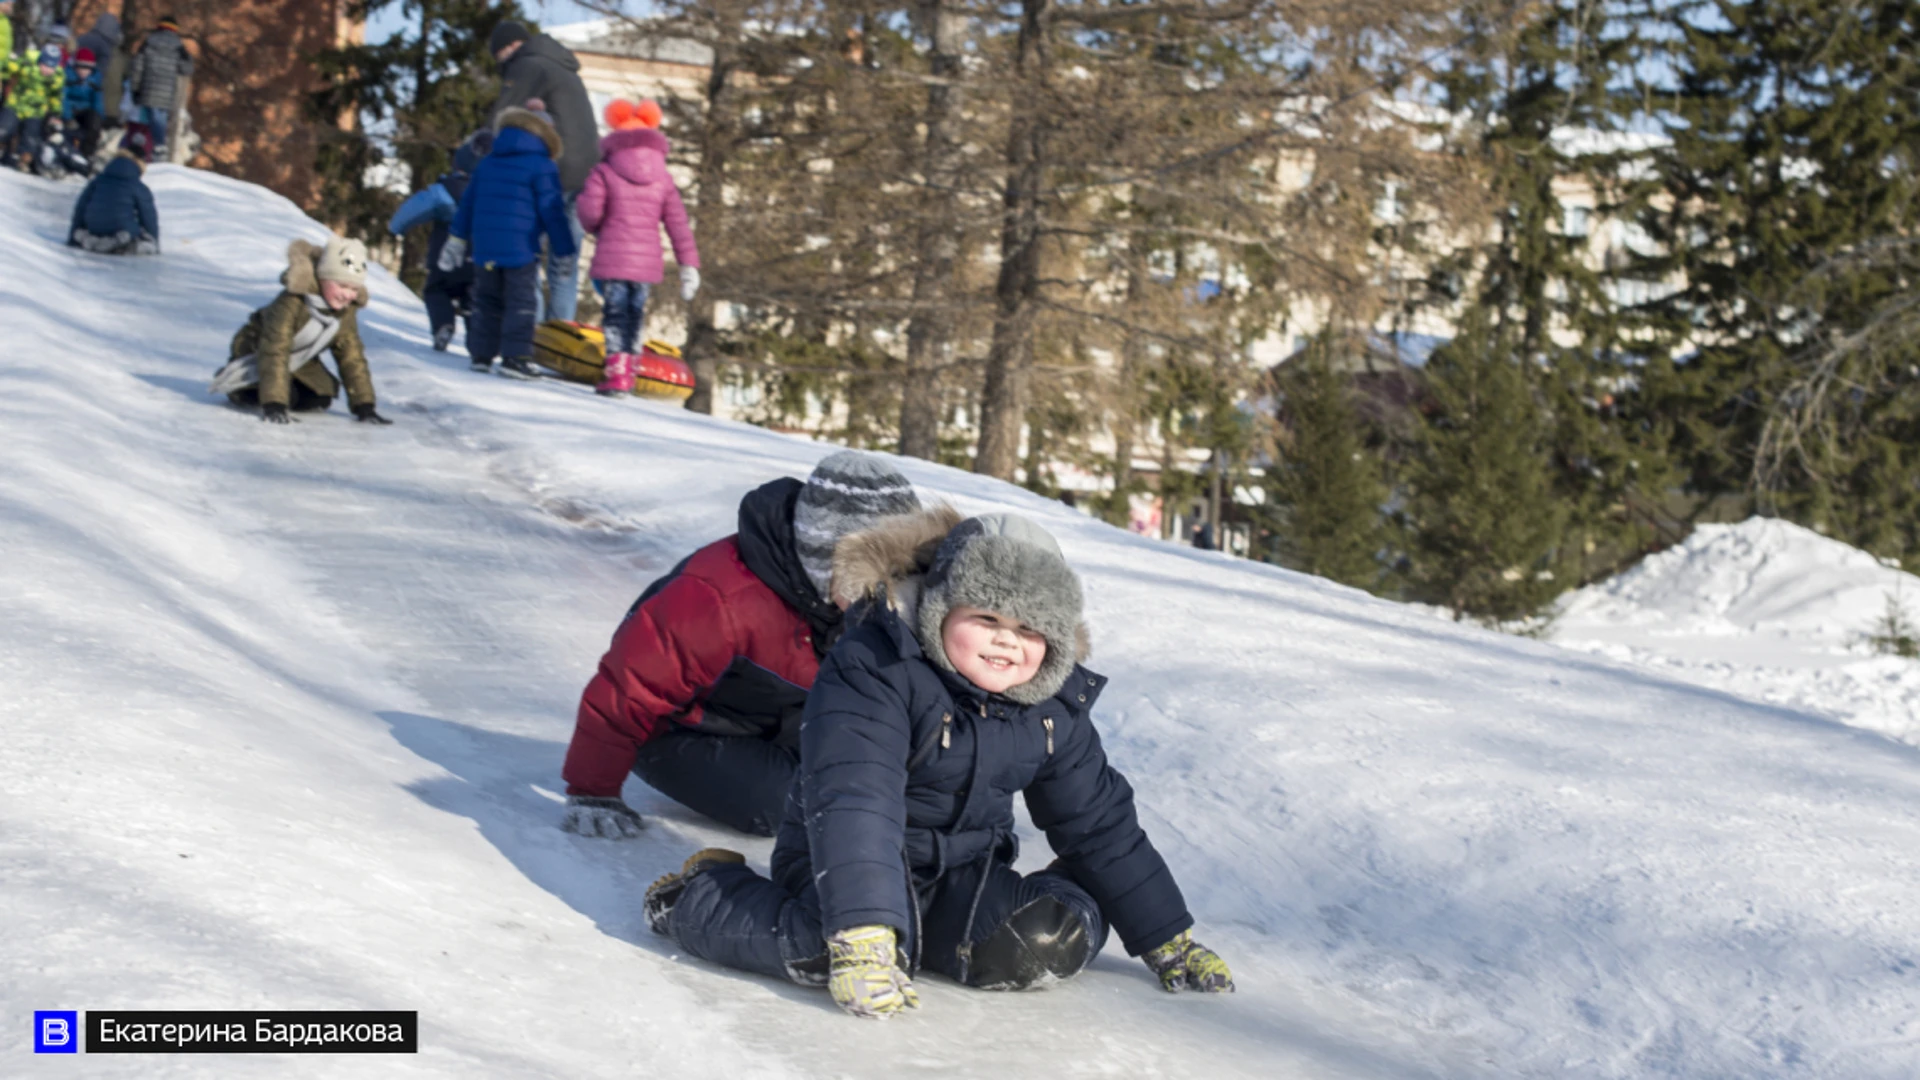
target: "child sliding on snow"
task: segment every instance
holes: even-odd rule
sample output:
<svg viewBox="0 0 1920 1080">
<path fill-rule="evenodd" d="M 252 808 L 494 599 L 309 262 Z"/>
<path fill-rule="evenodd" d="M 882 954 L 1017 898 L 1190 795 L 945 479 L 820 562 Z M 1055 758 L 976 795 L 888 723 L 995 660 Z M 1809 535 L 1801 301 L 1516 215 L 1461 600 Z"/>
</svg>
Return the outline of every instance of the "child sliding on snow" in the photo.
<svg viewBox="0 0 1920 1080">
<path fill-rule="evenodd" d="M 919 1003 L 909 977 L 923 964 L 970 987 L 1023 990 L 1075 975 L 1102 949 L 1109 924 L 1170 990 L 1232 991 L 1232 976 L 1220 957 L 1193 941 L 1182 893 L 1137 822 L 1130 785 L 1106 760 L 1089 713 L 1104 679 L 1077 665 L 1086 648 L 1080 585 L 1051 536 L 1027 519 L 1001 514 L 962 520 L 945 508 L 895 519 L 844 539 L 835 550 L 832 592 L 855 603 L 858 622 L 827 655 L 807 701 L 801 732 L 801 765 L 771 861 L 772 881 L 754 874 L 736 852 L 706 848 L 647 890 L 648 924 L 695 957 L 808 985 L 826 985 L 839 1006 L 858 1017 L 883 1017 Z M 1040 873 L 1019 875 L 1012 798 L 1019 791 L 1058 858 Z"/>
<path fill-rule="evenodd" d="M 631 393 L 645 307 L 652 286 L 661 282 L 665 271 L 659 231 L 664 224 L 679 263 L 682 299 L 691 302 L 699 283 L 699 257 L 682 198 L 665 164 L 670 143 L 658 130 L 662 112 L 656 102 L 614 100 L 603 113 L 613 132 L 601 141 L 602 160 L 590 173 L 576 206 L 583 230 L 598 237 L 590 274 L 603 300 L 607 357 L 604 380 L 596 387 L 601 394 Z"/>
<path fill-rule="evenodd" d="M 561 139 L 544 112 L 508 107 L 496 120 L 491 151 L 476 165 L 459 204 L 437 264 L 444 273 L 456 272 L 471 252 L 474 280 L 467 342 L 473 371 L 490 373 L 495 357 L 502 358 L 501 373 L 516 378 L 538 378 L 532 359 L 538 297 L 539 242 L 544 231 L 555 259 L 572 258 L 576 250 L 555 162 L 562 153 Z"/>
<path fill-rule="evenodd" d="M 356 311 L 370 299 L 365 284 L 369 258 L 363 242 L 332 236 L 324 248 L 296 239 L 288 248 L 288 267 L 281 277 L 283 290 L 270 304 L 253 312 L 230 342 L 230 361 L 217 373 L 208 391 L 226 394 L 237 407 L 261 406 L 261 420 L 285 425 L 292 420 L 289 411 L 327 410 L 343 381 L 355 420 L 379 424 L 391 423 L 377 413 L 373 383 L 357 326 Z M 340 373 L 338 382 L 319 356 L 330 350 Z"/>
</svg>

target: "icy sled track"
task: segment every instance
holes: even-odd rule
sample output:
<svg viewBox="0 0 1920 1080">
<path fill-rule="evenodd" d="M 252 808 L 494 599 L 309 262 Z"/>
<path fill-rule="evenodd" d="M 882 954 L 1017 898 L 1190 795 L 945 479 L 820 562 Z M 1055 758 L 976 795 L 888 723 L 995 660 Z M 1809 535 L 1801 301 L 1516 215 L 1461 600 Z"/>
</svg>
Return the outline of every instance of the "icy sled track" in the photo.
<svg viewBox="0 0 1920 1080">
<path fill-rule="evenodd" d="M 928 976 L 919 1013 L 878 1025 L 839 1016 L 826 997 L 678 959 L 643 927 L 637 899 L 646 882 L 703 843 L 739 846 L 763 867 L 769 846 L 704 826 L 629 784 L 652 829 L 627 845 L 560 834 L 556 774 L 578 692 L 636 590 L 690 547 L 729 531 L 738 494 L 777 473 L 802 474 L 827 447 L 566 386 L 475 377 L 458 354 L 432 354 L 420 306 L 383 274 L 363 324 L 389 429 L 353 424 L 340 411 L 276 429 L 203 394 L 245 312 L 271 298 L 289 238 L 323 233 L 282 198 L 204 173 L 156 167 L 166 256 L 115 261 L 60 246 L 74 188 L 0 173 L 0 1037 L 0 1076 L 697 1076 L 1818 1077 L 1892 1080 L 1920 1075 L 1920 751 L 1880 736 L 1587 655 L 1457 627 L 1298 575 L 1134 539 L 1000 484 L 916 462 L 909 475 L 967 511 L 1018 508 L 1056 529 L 1089 586 L 1096 668 L 1115 678 L 1099 720 L 1211 944 L 1233 964 L 1241 991 L 1223 1001 L 1164 995 L 1115 945 L 1073 984 L 1026 996 L 972 993 Z M 33 1058 L 27 1033 L 34 1008 L 418 1008 L 422 1051 L 414 1058 Z M 1025 863 L 1045 861 L 1045 841 L 1027 836 Z"/>
</svg>

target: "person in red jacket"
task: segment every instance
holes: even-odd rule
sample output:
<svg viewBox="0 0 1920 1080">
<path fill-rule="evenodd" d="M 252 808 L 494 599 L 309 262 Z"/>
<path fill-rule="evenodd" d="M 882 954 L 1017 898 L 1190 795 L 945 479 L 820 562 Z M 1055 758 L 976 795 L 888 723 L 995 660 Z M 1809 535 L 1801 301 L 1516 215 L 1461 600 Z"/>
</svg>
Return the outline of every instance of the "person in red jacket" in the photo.
<svg viewBox="0 0 1920 1080">
<path fill-rule="evenodd" d="M 842 610 L 831 597 L 832 557 L 836 542 L 888 515 L 913 512 L 921 506 L 910 483 L 880 457 L 842 450 L 821 461 L 805 483 L 782 477 L 747 494 L 740 504 L 738 533 L 701 548 L 648 588 L 629 611 L 583 695 L 563 768 L 569 802 L 561 827 L 584 836 L 635 837 L 643 822 L 620 795 L 629 771 L 676 802 L 743 832 L 770 837 L 777 830 L 798 761 L 798 728 L 805 701 L 825 653 L 842 630 Z"/>
</svg>

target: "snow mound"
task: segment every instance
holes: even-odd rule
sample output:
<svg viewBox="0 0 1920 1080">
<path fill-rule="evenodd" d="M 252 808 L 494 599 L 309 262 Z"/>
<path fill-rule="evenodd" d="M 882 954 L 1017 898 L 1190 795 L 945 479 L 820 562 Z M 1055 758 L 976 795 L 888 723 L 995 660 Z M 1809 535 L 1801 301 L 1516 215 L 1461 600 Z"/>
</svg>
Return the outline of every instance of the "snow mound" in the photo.
<svg viewBox="0 0 1920 1080">
<path fill-rule="evenodd" d="M 1920 616 L 1920 579 L 1853 547 L 1783 520 L 1754 518 L 1738 524 L 1701 525 L 1684 543 L 1649 557 L 1625 573 L 1562 598 L 1553 636 L 1558 643 L 1651 667 L 1701 683 L 1873 730 L 1920 745 L 1920 662 L 1875 654 L 1863 643 L 1894 600 L 1911 618 Z"/>
<path fill-rule="evenodd" d="M 1307 577 L 1128 535 L 1007 485 L 920 461 L 899 464 L 928 497 L 1030 515 L 1054 532 L 1085 582 L 1096 669 L 1112 677 L 1095 717 L 1198 921 L 1197 936 L 1233 964 L 1240 992 L 1223 1000 L 1167 995 L 1115 944 L 1067 984 L 1036 994 L 984 994 L 921 977 L 922 1010 L 881 1026 L 848 1020 L 822 994 L 685 961 L 643 925 L 640 891 L 701 845 L 735 847 L 764 869 L 771 845 L 697 820 L 635 781 L 625 793 L 651 827 L 629 844 L 561 834 L 559 767 L 580 691 L 633 595 L 692 548 L 732 531 L 738 497 L 775 475 L 801 475 L 833 447 L 559 384 L 473 376 L 461 355 L 433 353 L 420 303 L 380 271 L 362 332 L 390 428 L 370 428 L 334 411 L 276 428 L 205 393 L 236 325 L 273 295 L 289 237 L 325 234 L 283 198 L 204 172 L 154 167 L 167 255 L 115 260 L 61 247 L 75 187 L 0 172 L 0 554 L 0 1076 L 47 1075 L 24 1042 L 33 1009 L 419 1009 L 421 1053 L 363 1068 L 341 1059 L 88 1058 L 89 1077 L 1212 1076 L 1351 1078 L 1790 1078 L 1912 1080 L 1920 1067 L 1920 752 L 1748 694 L 1700 688 L 1695 669 L 1656 670 L 1448 623 Z M 1045 866 L 1047 843 L 1026 829 L 1021 868 Z"/>
<path fill-rule="evenodd" d="M 1682 544 L 1651 556 L 1620 576 L 1576 593 L 1563 604 L 1564 623 L 1599 623 L 1640 627 L 1662 635 L 1732 636 L 1762 634 L 1844 645 L 1856 639 L 1883 610 L 1886 596 L 1898 595 L 1920 603 L 1920 579 L 1885 564 L 1866 552 L 1794 524 L 1776 519 L 1754 518 L 1738 524 L 1702 525 Z"/>
</svg>

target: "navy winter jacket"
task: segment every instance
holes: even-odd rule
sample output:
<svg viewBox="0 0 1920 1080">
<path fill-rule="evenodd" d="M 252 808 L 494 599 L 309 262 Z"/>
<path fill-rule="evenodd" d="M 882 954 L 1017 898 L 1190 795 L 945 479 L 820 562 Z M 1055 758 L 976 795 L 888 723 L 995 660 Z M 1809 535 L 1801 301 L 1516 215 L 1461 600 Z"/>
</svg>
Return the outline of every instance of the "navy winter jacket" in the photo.
<svg viewBox="0 0 1920 1080">
<path fill-rule="evenodd" d="M 471 257 L 477 267 L 518 268 L 533 262 L 539 256 L 541 232 L 545 232 L 555 257 L 574 256 L 576 249 L 560 187 L 559 174 L 543 138 L 523 128 L 508 126 L 496 135 L 491 152 L 475 167 L 451 227 L 451 235 L 469 240 Z"/>
<path fill-rule="evenodd" d="M 887 925 L 913 934 L 919 922 L 915 893 L 951 868 L 1015 855 L 1013 795 L 1024 792 L 1030 815 L 1074 879 L 1092 895 L 1132 956 L 1156 948 L 1193 924 L 1170 870 L 1138 824 L 1131 785 L 1108 763 L 1089 713 L 1104 679 L 1077 665 L 1057 695 L 1032 706 L 1017 705 L 940 669 L 927 659 L 906 620 L 879 604 L 828 653 L 808 698 L 801 731 L 801 769 L 773 857 L 773 878 L 793 893 L 816 886 L 824 934 L 861 925 Z"/>
<path fill-rule="evenodd" d="M 69 235 L 80 228 L 95 236 L 110 236 L 123 230 L 136 238 L 143 233 L 157 239 L 160 235 L 158 216 L 152 194 L 143 181 L 140 164 L 127 156 L 116 156 L 101 173 L 87 184 L 75 204 Z"/>
</svg>

